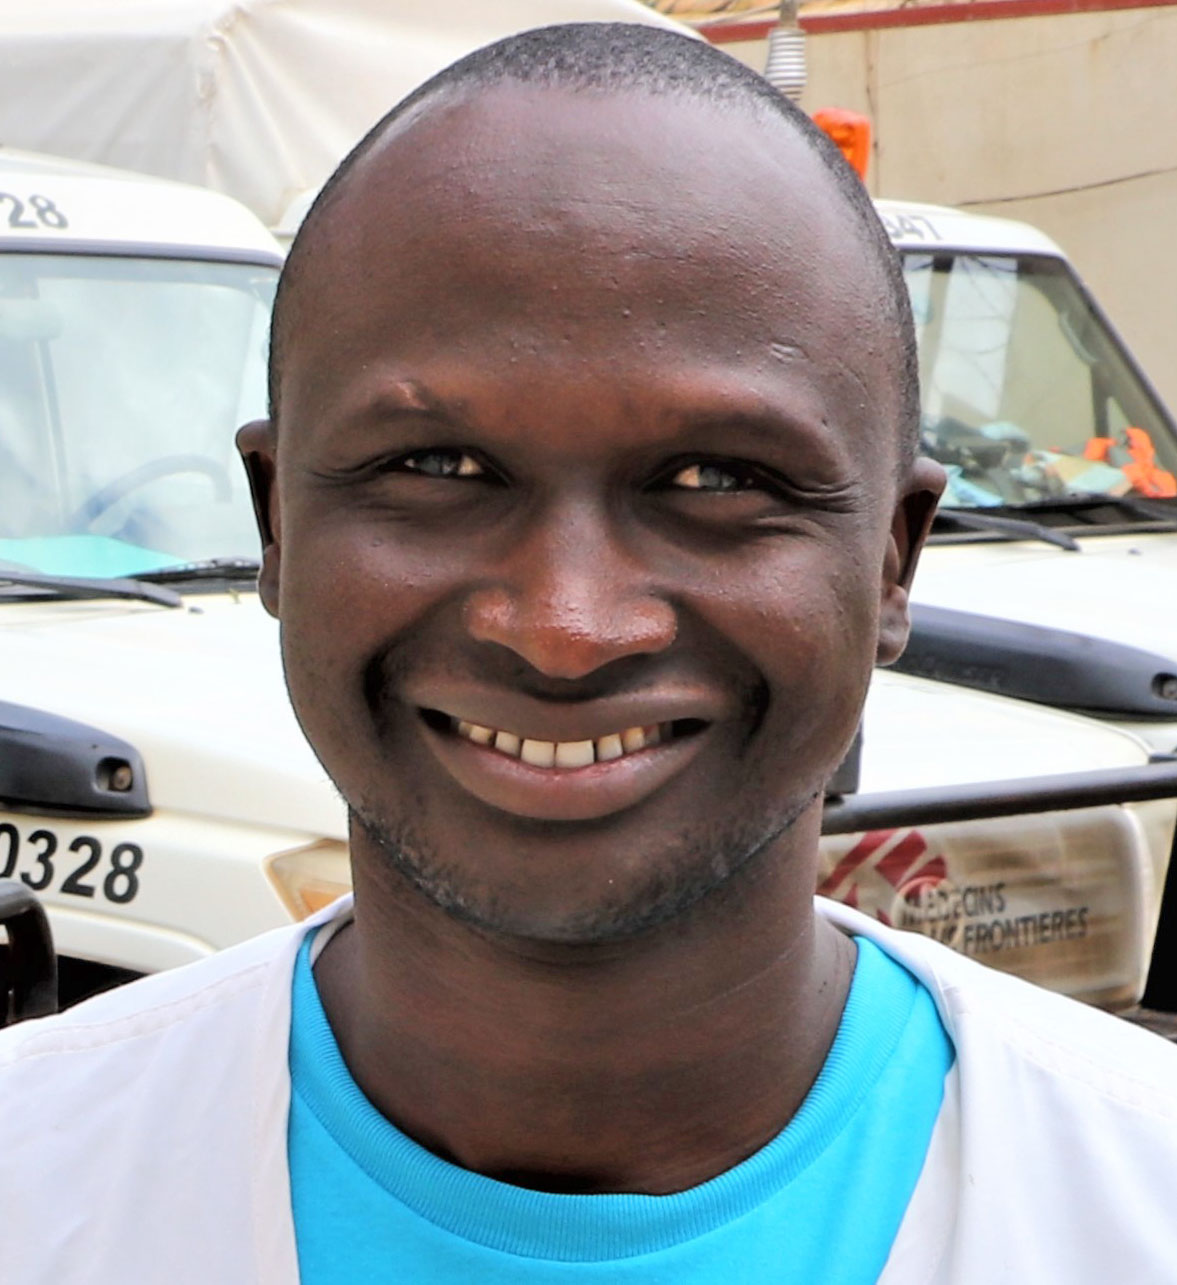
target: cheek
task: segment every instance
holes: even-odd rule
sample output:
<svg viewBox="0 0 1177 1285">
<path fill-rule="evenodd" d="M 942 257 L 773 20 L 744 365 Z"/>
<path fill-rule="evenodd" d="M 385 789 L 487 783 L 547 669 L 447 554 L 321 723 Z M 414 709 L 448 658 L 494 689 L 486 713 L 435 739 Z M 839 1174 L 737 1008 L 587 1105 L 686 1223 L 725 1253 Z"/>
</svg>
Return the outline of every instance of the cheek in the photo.
<svg viewBox="0 0 1177 1285">
<path fill-rule="evenodd" d="M 450 591 L 465 576 L 461 547 L 425 548 L 403 536 L 395 524 L 366 521 L 362 513 L 352 515 L 335 508 L 325 514 L 309 508 L 290 525 L 301 536 L 286 543 L 283 553 L 281 606 L 285 615 L 299 614 L 312 631 L 323 628 L 334 631 L 334 642 L 343 650 L 361 649 L 367 636 L 386 638 L 424 613 L 430 604 Z"/>
<path fill-rule="evenodd" d="M 411 648 L 427 628 L 430 617 L 454 594 L 464 575 L 460 553 L 444 558 L 426 557 L 408 541 L 397 540 L 396 531 L 342 518 L 335 512 L 324 514 L 308 509 L 287 526 L 301 535 L 283 548 L 279 606 L 287 681 L 297 714 L 313 741 L 322 736 L 357 735 L 356 716 L 366 709 L 365 676 L 392 653 Z"/>
<path fill-rule="evenodd" d="M 835 740 L 843 723 L 855 723 L 873 665 L 878 624 L 877 573 L 866 559 L 831 558 L 826 548 L 812 546 L 787 550 L 788 556 L 756 558 L 740 577 L 732 576 L 705 598 L 701 613 L 716 635 L 733 642 L 765 691 L 770 718 L 782 721 L 791 740 L 808 739 L 830 722 Z"/>
</svg>

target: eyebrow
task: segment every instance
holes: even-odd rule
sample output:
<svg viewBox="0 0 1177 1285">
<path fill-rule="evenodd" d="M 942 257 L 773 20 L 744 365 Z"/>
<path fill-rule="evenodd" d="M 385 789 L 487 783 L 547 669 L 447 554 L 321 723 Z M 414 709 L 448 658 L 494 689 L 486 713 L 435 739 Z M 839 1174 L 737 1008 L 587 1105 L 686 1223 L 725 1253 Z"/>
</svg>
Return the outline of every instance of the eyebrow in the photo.
<svg viewBox="0 0 1177 1285">
<path fill-rule="evenodd" d="M 779 443 L 783 437 L 799 432 L 810 435 L 817 424 L 802 418 L 766 408 L 732 407 L 717 407 L 713 409 L 690 411 L 676 418 L 685 430 L 720 428 L 737 428 L 752 436 Z"/>
<path fill-rule="evenodd" d="M 795 414 L 761 405 L 754 408 L 746 406 L 719 407 L 686 413 L 676 420 L 684 433 L 724 430 L 734 431 L 776 447 L 800 442 L 807 449 L 819 452 L 833 463 L 843 463 L 846 452 L 839 447 L 839 436 L 827 420 Z"/>
<path fill-rule="evenodd" d="M 675 439 L 683 439 L 681 449 L 699 449 L 698 443 L 686 440 L 696 435 L 734 432 L 780 450 L 792 445 L 819 464 L 841 472 L 849 462 L 849 446 L 822 416 L 820 403 L 808 415 L 799 409 L 795 414 L 772 404 L 767 397 L 731 389 L 714 397 L 711 405 L 666 407 L 663 422 L 668 432 L 662 448 L 674 447 Z M 361 390 L 353 405 L 344 409 L 338 423 L 372 430 L 389 421 L 430 423 L 452 429 L 459 437 L 474 441 L 484 436 L 484 431 L 467 417 L 460 402 L 446 399 L 422 381 L 409 375 L 384 378 Z M 723 445 L 709 446 L 709 453 L 725 454 Z"/>
</svg>

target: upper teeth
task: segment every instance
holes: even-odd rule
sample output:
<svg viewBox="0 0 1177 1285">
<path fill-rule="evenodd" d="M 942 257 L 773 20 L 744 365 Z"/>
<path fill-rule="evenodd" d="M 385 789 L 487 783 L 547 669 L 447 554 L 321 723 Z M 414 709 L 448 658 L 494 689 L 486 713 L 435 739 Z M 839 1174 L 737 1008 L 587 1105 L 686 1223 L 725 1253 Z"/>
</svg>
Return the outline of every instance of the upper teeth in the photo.
<svg viewBox="0 0 1177 1285">
<path fill-rule="evenodd" d="M 609 761 L 661 743 L 663 736 L 662 729 L 658 724 L 632 727 L 594 739 L 559 742 L 522 738 L 511 732 L 499 730 L 466 721 L 456 721 L 453 726 L 459 735 L 478 744 L 487 746 L 533 766 L 547 768 L 579 768 L 598 762 Z"/>
</svg>

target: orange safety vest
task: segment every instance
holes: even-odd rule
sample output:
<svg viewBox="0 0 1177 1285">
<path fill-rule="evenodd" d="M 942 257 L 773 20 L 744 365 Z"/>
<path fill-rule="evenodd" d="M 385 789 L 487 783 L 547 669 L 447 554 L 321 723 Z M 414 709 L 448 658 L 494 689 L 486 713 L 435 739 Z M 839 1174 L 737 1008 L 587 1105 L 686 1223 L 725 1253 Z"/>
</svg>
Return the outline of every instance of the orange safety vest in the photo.
<svg viewBox="0 0 1177 1285">
<path fill-rule="evenodd" d="M 1126 427 L 1118 438 L 1100 437 L 1089 439 L 1084 448 L 1084 458 L 1107 463 L 1120 469 L 1138 493 L 1151 497 L 1177 497 L 1177 477 L 1156 464 L 1155 448 L 1147 432 L 1137 427 Z M 1122 458 L 1126 453 L 1127 459 L 1121 463 L 1117 456 Z"/>
</svg>

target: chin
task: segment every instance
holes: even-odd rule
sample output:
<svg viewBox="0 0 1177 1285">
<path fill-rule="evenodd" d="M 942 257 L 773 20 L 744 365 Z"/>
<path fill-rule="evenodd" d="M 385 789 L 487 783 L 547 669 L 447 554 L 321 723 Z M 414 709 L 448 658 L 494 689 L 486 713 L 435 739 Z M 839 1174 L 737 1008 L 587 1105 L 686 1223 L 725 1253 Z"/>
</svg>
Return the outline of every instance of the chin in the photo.
<svg viewBox="0 0 1177 1285">
<path fill-rule="evenodd" d="M 693 909 L 735 885 L 791 826 L 810 803 L 810 799 L 754 826 L 729 824 L 722 830 L 687 831 L 663 840 L 647 861 L 602 866 L 601 851 L 610 841 L 600 834 L 580 834 L 577 842 L 546 823 L 533 823 L 530 839 L 543 856 L 520 859 L 512 844 L 512 861 L 495 861 L 486 836 L 448 861 L 414 829 L 376 817 L 369 810 L 353 810 L 353 853 L 358 885 L 375 884 L 384 891 L 422 897 L 449 918 L 491 936 L 522 943 L 592 946 L 638 939 L 688 919 Z M 535 867 L 544 857 L 542 873 Z"/>
</svg>

